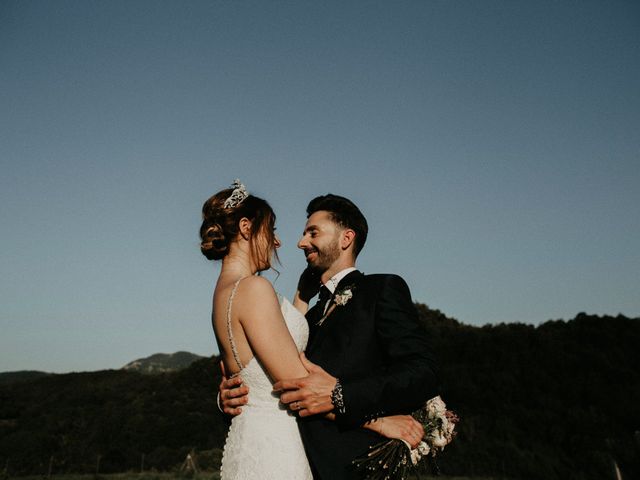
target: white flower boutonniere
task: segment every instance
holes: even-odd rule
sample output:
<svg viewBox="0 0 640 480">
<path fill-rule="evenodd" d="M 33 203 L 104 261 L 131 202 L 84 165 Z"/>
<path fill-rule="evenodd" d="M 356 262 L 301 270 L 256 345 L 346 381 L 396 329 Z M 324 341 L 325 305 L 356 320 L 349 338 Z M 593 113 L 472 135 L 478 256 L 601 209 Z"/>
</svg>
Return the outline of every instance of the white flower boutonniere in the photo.
<svg viewBox="0 0 640 480">
<path fill-rule="evenodd" d="M 334 295 L 334 300 L 337 306 L 343 306 L 347 304 L 349 300 L 353 297 L 352 287 L 353 288 L 354 287 L 349 286 Z"/>
<path fill-rule="evenodd" d="M 330 315 L 337 306 L 345 306 L 353 296 L 353 292 L 355 289 L 355 285 L 350 285 L 343 288 L 338 291 L 333 295 L 332 304 L 327 311 L 322 317 L 315 325 L 321 326 L 329 315 Z"/>
</svg>

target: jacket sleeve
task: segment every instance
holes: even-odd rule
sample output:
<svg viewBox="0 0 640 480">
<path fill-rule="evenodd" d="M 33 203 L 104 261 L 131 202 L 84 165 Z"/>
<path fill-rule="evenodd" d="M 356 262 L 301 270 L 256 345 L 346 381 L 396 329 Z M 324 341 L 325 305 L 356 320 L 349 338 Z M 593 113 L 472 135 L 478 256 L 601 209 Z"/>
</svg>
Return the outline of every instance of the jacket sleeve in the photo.
<svg viewBox="0 0 640 480">
<path fill-rule="evenodd" d="M 439 388 L 435 362 L 425 329 L 419 324 L 417 313 L 406 282 L 398 275 L 386 275 L 377 301 L 375 319 L 375 333 L 384 357 L 384 364 L 365 376 L 341 379 L 345 409 L 345 413 L 337 414 L 336 420 L 342 428 L 350 428 L 359 426 L 372 419 L 400 412 L 407 412 L 418 408 L 429 399 L 437 395 Z"/>
</svg>

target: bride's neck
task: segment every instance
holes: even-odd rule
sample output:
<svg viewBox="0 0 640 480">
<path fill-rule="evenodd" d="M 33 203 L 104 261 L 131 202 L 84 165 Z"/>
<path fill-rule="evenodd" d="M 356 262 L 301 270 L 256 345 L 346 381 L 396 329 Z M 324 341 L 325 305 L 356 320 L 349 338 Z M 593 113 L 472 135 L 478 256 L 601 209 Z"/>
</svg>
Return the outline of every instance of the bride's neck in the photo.
<svg viewBox="0 0 640 480">
<path fill-rule="evenodd" d="M 258 271 L 248 255 L 244 254 L 244 252 L 230 252 L 222 261 L 222 266 L 220 276 L 225 275 L 225 276 L 230 275 L 239 278 L 253 275 Z"/>
</svg>

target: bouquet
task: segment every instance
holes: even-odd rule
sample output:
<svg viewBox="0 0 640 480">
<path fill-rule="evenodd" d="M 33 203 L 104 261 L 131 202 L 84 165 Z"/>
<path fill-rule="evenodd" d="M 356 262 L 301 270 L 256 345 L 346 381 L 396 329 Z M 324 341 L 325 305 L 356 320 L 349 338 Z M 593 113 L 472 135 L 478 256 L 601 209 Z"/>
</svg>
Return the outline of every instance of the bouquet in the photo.
<svg viewBox="0 0 640 480">
<path fill-rule="evenodd" d="M 459 418 L 454 412 L 446 409 L 446 403 L 438 396 L 431 399 L 420 409 L 412 413 L 413 417 L 423 425 L 425 434 L 417 448 L 411 449 L 410 445 L 403 440 L 393 439 L 387 440 L 373 446 L 367 454 L 353 461 L 356 468 L 363 471 L 364 478 L 368 480 L 392 480 L 399 479 L 404 480 L 409 470 L 416 467 L 421 460 L 430 457 L 435 471 L 439 473 L 435 460 L 436 454 L 452 441 L 456 433 L 454 430 Z"/>
</svg>

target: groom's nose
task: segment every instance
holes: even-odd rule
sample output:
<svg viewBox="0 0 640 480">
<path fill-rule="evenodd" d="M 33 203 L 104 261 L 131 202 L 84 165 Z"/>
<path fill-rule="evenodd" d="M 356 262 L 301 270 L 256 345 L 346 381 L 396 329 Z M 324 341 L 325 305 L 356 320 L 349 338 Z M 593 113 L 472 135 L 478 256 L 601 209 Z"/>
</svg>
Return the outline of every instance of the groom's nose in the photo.
<svg viewBox="0 0 640 480">
<path fill-rule="evenodd" d="M 308 246 L 308 243 L 305 235 L 303 235 L 298 242 L 297 245 L 298 248 L 303 249 L 307 246 Z"/>
</svg>

